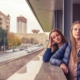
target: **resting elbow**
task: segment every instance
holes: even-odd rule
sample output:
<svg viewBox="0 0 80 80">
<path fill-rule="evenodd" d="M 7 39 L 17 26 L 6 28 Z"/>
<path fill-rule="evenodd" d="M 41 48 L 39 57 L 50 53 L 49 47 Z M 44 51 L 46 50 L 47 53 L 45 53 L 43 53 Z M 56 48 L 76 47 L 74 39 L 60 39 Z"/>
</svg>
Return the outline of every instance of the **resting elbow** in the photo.
<svg viewBox="0 0 80 80">
<path fill-rule="evenodd" d="M 50 60 L 50 64 L 54 65 L 54 59 L 51 58 Z"/>
<path fill-rule="evenodd" d="M 43 62 L 49 62 L 49 59 L 43 58 Z"/>
</svg>

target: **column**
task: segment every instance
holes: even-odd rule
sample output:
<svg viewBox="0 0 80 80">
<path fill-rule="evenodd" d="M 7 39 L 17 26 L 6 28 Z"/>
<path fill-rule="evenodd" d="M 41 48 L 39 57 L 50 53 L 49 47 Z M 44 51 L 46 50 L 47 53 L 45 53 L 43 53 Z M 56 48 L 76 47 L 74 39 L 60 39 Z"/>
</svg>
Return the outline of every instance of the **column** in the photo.
<svg viewBox="0 0 80 80">
<path fill-rule="evenodd" d="M 67 40 L 70 40 L 70 30 L 72 23 L 73 18 L 72 20 L 73 14 L 73 0 L 63 0 L 63 31 L 65 36 Z"/>
<path fill-rule="evenodd" d="M 58 30 L 62 31 L 62 10 L 55 10 L 54 13 L 54 28 L 56 29 L 60 29 Z"/>
</svg>

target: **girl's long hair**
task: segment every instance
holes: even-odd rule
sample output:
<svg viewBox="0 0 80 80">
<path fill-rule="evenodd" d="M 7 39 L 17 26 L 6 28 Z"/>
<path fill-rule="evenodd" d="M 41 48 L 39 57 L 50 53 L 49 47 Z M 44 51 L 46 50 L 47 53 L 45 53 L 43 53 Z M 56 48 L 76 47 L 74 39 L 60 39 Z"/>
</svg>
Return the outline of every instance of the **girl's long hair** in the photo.
<svg viewBox="0 0 80 80">
<path fill-rule="evenodd" d="M 59 29 L 55 29 L 51 31 L 49 35 L 49 39 L 50 39 L 50 35 L 54 32 L 56 32 L 60 34 L 62 39 L 61 43 L 62 41 L 63 44 L 68 41 L 66 39 L 64 36 L 61 31 L 57 30 Z M 51 48 L 51 50 L 53 53 L 56 49 L 56 46 L 54 44 Z"/>
<path fill-rule="evenodd" d="M 77 62 L 78 60 L 77 52 L 76 45 L 76 41 L 74 37 L 73 36 L 72 32 L 74 25 L 79 24 L 80 24 L 80 21 L 77 21 L 73 23 L 71 28 L 70 33 L 71 45 L 72 49 L 71 47 L 71 51 L 74 62 Z"/>
</svg>

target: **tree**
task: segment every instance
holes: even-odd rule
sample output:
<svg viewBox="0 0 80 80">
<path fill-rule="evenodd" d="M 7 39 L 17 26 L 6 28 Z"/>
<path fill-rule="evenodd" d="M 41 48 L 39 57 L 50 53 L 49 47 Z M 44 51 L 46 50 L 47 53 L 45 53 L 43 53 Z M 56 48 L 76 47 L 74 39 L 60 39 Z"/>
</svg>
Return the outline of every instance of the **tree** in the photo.
<svg viewBox="0 0 80 80">
<path fill-rule="evenodd" d="M 32 37 L 30 40 L 31 44 L 34 44 L 34 39 Z"/>
<path fill-rule="evenodd" d="M 22 44 L 22 41 L 19 37 L 15 36 L 16 45 L 18 45 Z"/>
<path fill-rule="evenodd" d="M 8 41 L 8 45 L 9 47 L 16 46 L 20 45 L 22 42 L 20 38 L 14 35 L 14 33 L 8 33 L 8 37 L 7 35 Z"/>
<path fill-rule="evenodd" d="M 5 30 L 0 27 L 0 49 L 2 45 L 3 46 L 7 45 L 7 31 Z"/>
<path fill-rule="evenodd" d="M 23 44 L 26 43 L 26 38 L 24 37 L 23 36 L 22 41 Z"/>
</svg>

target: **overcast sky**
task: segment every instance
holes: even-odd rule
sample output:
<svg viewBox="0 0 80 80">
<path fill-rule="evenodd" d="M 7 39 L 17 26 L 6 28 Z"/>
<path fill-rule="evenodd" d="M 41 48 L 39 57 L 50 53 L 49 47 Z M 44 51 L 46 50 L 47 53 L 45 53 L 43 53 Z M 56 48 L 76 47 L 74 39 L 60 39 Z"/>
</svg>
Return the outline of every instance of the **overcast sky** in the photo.
<svg viewBox="0 0 80 80">
<path fill-rule="evenodd" d="M 8 14 L 11 16 L 10 29 L 11 32 L 16 32 L 17 27 L 16 29 L 17 25 L 16 27 L 17 23 L 17 17 L 21 15 L 25 17 L 26 19 L 27 17 L 27 32 L 30 33 L 31 33 L 32 28 L 33 29 L 37 29 L 41 31 L 39 32 L 43 32 L 43 31 L 41 27 L 37 21 L 34 15 L 27 4 L 25 0 L 0 0 L 0 11 L 7 15 Z"/>
</svg>

